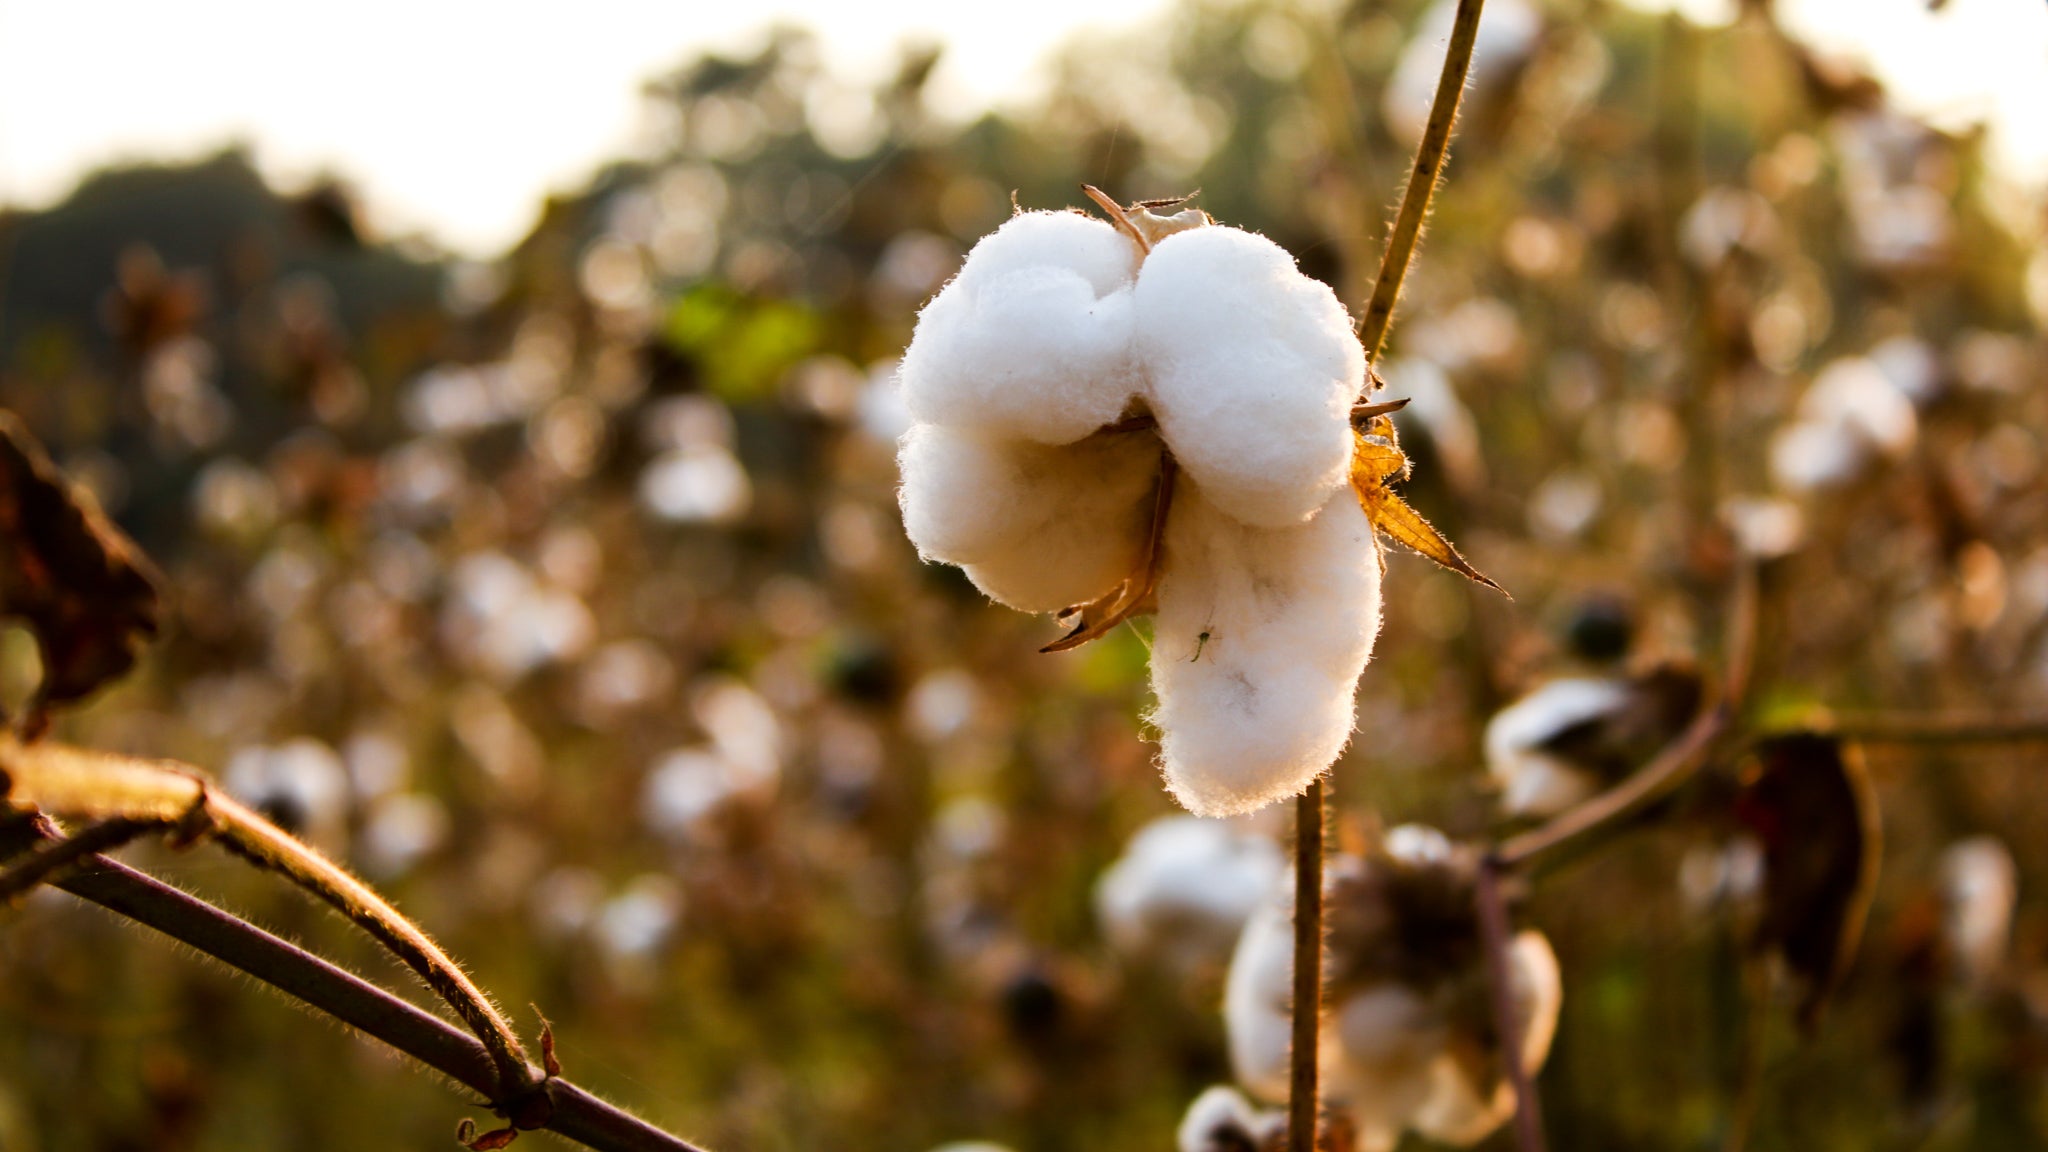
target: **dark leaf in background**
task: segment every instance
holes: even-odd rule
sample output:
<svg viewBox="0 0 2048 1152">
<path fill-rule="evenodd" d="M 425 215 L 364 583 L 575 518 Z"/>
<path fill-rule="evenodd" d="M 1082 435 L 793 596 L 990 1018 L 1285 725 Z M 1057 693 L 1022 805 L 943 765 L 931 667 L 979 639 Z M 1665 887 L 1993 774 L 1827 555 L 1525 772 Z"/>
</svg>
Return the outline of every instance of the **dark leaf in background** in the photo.
<svg viewBox="0 0 2048 1152">
<path fill-rule="evenodd" d="M 43 663 L 43 677 L 21 727 L 31 737 L 46 727 L 49 707 L 81 699 L 133 667 L 140 643 L 158 631 L 160 607 L 155 569 L 132 542 L 102 514 L 92 497 L 66 482 L 41 447 L 13 415 L 0 410 L 0 615 L 23 619 L 36 636 Z"/>
<path fill-rule="evenodd" d="M 1798 1013 L 1802 1030 L 1812 1033 L 1827 998 L 1841 981 L 1856 950 L 1873 894 L 1880 859 L 1881 833 L 1878 807 L 1858 750 L 1831 736 L 1804 732 L 1771 738 L 1757 747 L 1755 767 L 1736 802 L 1737 816 L 1765 847 L 1764 910 L 1751 946 L 1758 951 L 1776 950 L 1805 986 Z"/>
</svg>

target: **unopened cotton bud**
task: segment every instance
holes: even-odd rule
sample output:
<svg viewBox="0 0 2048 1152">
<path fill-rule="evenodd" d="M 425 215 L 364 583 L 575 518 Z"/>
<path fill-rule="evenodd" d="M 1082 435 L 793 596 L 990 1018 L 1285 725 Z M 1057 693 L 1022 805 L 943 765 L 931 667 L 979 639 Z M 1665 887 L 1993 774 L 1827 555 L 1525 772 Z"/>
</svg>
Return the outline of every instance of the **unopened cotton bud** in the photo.
<svg viewBox="0 0 2048 1152">
<path fill-rule="evenodd" d="M 1176 502 L 1167 532 L 1165 573 L 1158 589 L 1159 608 L 1152 659 L 1152 681 L 1159 703 L 1151 718 L 1161 731 L 1166 783 L 1178 801 L 1200 816 L 1236 815 L 1299 792 L 1331 764 L 1351 737 L 1356 682 L 1370 655 L 1380 622 L 1380 566 L 1373 529 L 1348 489 L 1333 495 L 1309 523 L 1282 528 L 1259 528 L 1231 518 L 1208 501 L 1206 491 L 1189 483 Z"/>
</svg>

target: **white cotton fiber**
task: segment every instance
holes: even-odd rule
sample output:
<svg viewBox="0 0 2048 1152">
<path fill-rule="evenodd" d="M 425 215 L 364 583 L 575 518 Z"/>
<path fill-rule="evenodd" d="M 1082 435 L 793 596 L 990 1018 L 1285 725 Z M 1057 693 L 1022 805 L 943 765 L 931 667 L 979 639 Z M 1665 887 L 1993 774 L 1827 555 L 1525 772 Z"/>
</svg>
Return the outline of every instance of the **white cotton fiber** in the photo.
<svg viewBox="0 0 2048 1152">
<path fill-rule="evenodd" d="M 1299 792 L 1332 763 L 1348 740 L 1354 723 L 1354 693 L 1380 624 L 1380 568 L 1373 530 L 1348 488 L 1332 496 L 1309 523 L 1282 528 L 1254 528 L 1220 512 L 1204 488 L 1183 481 L 1169 521 L 1152 660 L 1152 681 L 1159 703 L 1151 718 L 1161 731 L 1165 778 L 1174 797 L 1199 816 L 1242 814 Z"/>
<path fill-rule="evenodd" d="M 1293 896 L 1291 877 L 1285 877 L 1274 894 L 1259 905 L 1246 925 L 1234 951 L 1226 981 L 1223 1012 L 1231 1061 L 1236 1080 L 1254 1095 L 1271 1102 L 1287 1099 L 1291 1036 Z"/>
<path fill-rule="evenodd" d="M 1215 1085 L 1206 1090 L 1191 1104 L 1176 1133 L 1177 1152 L 1233 1152 L 1240 1149 L 1266 1147 L 1286 1130 L 1286 1115 L 1280 1111 L 1256 1109 L 1242 1094 L 1227 1086 Z"/>
<path fill-rule="evenodd" d="M 1057 611 L 1107 593 L 1136 568 L 1149 530 L 1152 500 L 1160 459 L 1156 439 L 1140 435 L 1108 435 L 1057 448 L 924 424 L 905 436 L 900 453 L 901 501 L 907 533 L 925 558 L 961 565 L 980 589 L 1001 603 L 1028 612 Z"/>
<path fill-rule="evenodd" d="M 1357 1130 L 1360 1150 L 1393 1150 L 1414 1113 L 1431 1097 L 1437 1068 L 1452 1036 L 1438 1009 L 1414 989 L 1392 981 L 1378 984 L 1333 1006 L 1330 1026 L 1335 1029 L 1341 1055 L 1330 1070 L 1327 1096 L 1345 1108 Z"/>
<path fill-rule="evenodd" d="M 1253 910 L 1266 898 L 1286 866 L 1280 849 L 1273 839 L 1242 822 L 1222 821 L 1182 815 L 1159 818 L 1135 833 L 1121 857 L 1103 874 L 1095 889 L 1096 914 L 1110 943 L 1123 955 L 1153 957 L 1189 967 L 1224 960 Z"/>
<path fill-rule="evenodd" d="M 1305 520 L 1345 481 L 1353 447 L 1348 412 L 1364 390 L 1364 358 L 1348 314 L 1327 286 L 1301 274 L 1286 251 L 1261 236 L 1218 225 L 1170 235 L 1145 260 L 1135 291 L 1137 355 L 1150 377 L 1149 401 L 1164 436 L 1181 464 L 1220 510 L 1249 524 L 1272 528 Z"/>
<path fill-rule="evenodd" d="M 917 421 L 1022 437 L 1050 445 L 1071 442 L 1118 418 L 1141 383 L 1131 357 L 1132 298 L 1128 288 L 1135 266 L 1136 248 L 1108 225 L 1073 213 L 1020 214 L 975 247 L 959 275 L 925 307 L 901 366 L 902 393 Z"/>
<path fill-rule="evenodd" d="M 1513 1116 L 1515 1102 L 1513 1087 L 1506 1077 L 1497 1078 L 1489 1091 L 1472 1081 L 1468 1069 L 1447 1052 L 1439 1056 L 1433 1069 L 1431 1090 L 1408 1122 L 1417 1132 L 1437 1142 L 1462 1147 L 1478 1143 Z M 1546 1060 L 1555 1032 L 1561 1007 L 1562 987 L 1558 961 L 1545 935 L 1535 930 L 1523 930 L 1510 942 L 1508 959 L 1514 1007 L 1522 1030 L 1521 1061 L 1532 1075 Z"/>
</svg>

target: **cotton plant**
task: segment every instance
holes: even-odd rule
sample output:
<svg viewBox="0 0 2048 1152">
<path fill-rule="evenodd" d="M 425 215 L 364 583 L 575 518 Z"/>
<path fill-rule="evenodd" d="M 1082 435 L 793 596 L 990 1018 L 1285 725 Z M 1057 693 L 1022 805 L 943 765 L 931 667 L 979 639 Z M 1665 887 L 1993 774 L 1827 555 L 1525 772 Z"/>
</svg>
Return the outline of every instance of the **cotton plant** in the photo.
<svg viewBox="0 0 2048 1152">
<path fill-rule="evenodd" d="M 1568 677 L 1547 681 L 1490 718 L 1482 739 L 1488 774 L 1498 789 L 1501 808 L 1509 816 L 1539 818 L 1557 815 L 1632 772 L 1679 733 L 1697 712 L 1703 696 L 1700 675 L 1687 665 L 1667 663 L 1634 676 Z"/>
<path fill-rule="evenodd" d="M 1251 913 L 1264 901 L 1286 866 L 1277 840 L 1243 821 L 1218 821 L 1177 814 L 1152 821 L 1137 831 L 1119 858 L 1098 880 L 1094 894 L 1096 913 L 1108 941 L 1121 956 L 1157 959 L 1179 968 L 1221 967 Z"/>
<path fill-rule="evenodd" d="M 1409 824 L 1389 831 L 1382 846 L 1368 857 L 1336 857 L 1328 870 L 1324 905 L 1329 924 L 1327 1011 L 1318 1057 L 1328 1100 L 1349 1124 L 1361 1152 L 1391 1152 L 1407 1130 L 1455 1147 L 1476 1144 L 1504 1123 L 1515 1107 L 1497 1035 L 1472 897 L 1476 860 L 1435 830 Z M 1293 958 L 1293 887 L 1284 881 L 1248 923 L 1234 955 L 1226 985 L 1224 1013 L 1233 1068 L 1239 1084 L 1257 1099 L 1282 1102 L 1288 1094 Z M 1517 1058 L 1532 1075 L 1546 1059 L 1561 1005 L 1561 978 L 1556 958 L 1542 933 L 1526 929 L 1513 937 L 1506 950 L 1512 999 L 1523 1039 Z"/>
<path fill-rule="evenodd" d="M 923 310 L 900 368 L 901 395 L 914 422 L 900 443 L 901 501 L 907 533 L 927 560 L 955 564 L 991 599 L 1029 613 L 1055 613 L 1071 630 L 1046 651 L 1076 648 L 1135 616 L 1156 613 L 1150 670 L 1166 785 L 1197 816 L 1240 815 L 1301 791 L 1332 764 L 1351 736 L 1356 682 L 1370 656 L 1381 619 L 1381 532 L 1483 580 L 1387 486 L 1407 471 L 1388 414 L 1400 404 L 1362 404 L 1371 377 L 1349 313 L 1326 286 L 1302 274 L 1286 252 L 1265 238 L 1156 201 L 1124 208 L 1089 188 L 1110 223 L 1076 212 L 1020 211 L 972 249 L 960 271 Z"/>
</svg>

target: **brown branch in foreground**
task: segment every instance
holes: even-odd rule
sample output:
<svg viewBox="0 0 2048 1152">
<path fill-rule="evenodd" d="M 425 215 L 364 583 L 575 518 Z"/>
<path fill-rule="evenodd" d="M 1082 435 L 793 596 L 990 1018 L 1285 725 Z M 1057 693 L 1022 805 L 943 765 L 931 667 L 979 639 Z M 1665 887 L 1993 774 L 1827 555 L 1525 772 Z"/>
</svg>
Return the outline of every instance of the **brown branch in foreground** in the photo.
<svg viewBox="0 0 2048 1152">
<path fill-rule="evenodd" d="M 53 883 L 97 854 L 111 850 L 161 828 L 152 822 L 115 819 L 93 824 L 69 839 L 45 840 L 0 872 L 0 905 L 10 901 L 43 883 Z"/>
<path fill-rule="evenodd" d="M 1372 296 L 1360 322 L 1359 333 L 1369 363 L 1376 363 L 1388 332 L 1405 274 L 1419 239 L 1446 158 L 1470 64 L 1484 0 L 1459 0 L 1447 53 L 1425 129 L 1417 149 L 1409 179 L 1382 261 Z"/>
<path fill-rule="evenodd" d="M 1327 811 L 1327 784 L 1319 777 L 1296 800 L 1294 948 L 1291 1029 L 1288 1152 L 1315 1152 L 1318 1145 L 1318 1123 L 1320 1116 L 1319 1056 L 1322 1007 L 1324 825 Z"/>
<path fill-rule="evenodd" d="M 1505 900 L 1500 885 L 1504 866 L 1496 856 L 1482 859 L 1476 879 L 1474 899 L 1483 945 L 1497 1037 L 1505 1073 L 1514 1092 L 1516 1107 L 1514 1118 L 1518 1152 L 1544 1152 L 1545 1146 L 1540 1101 L 1532 1075 L 1523 1057 L 1523 1021 L 1516 1010 L 1510 959 L 1510 924 Z"/>
<path fill-rule="evenodd" d="M 490 1099 L 499 1091 L 500 1080 L 494 1058 L 476 1038 L 394 995 L 219 908 L 102 856 L 87 856 L 76 871 L 56 883 L 60 889 L 155 929 L 375 1038 Z M 549 1078 L 517 1099 L 493 1104 L 519 1129 L 546 1129 L 601 1152 L 704 1152 L 701 1148 L 651 1126 L 565 1080 Z M 26 820 L 0 830 L 18 838 Z M 0 856 L 25 845 L 0 842 Z M 55 835 L 45 823 L 43 837 Z"/>
</svg>

